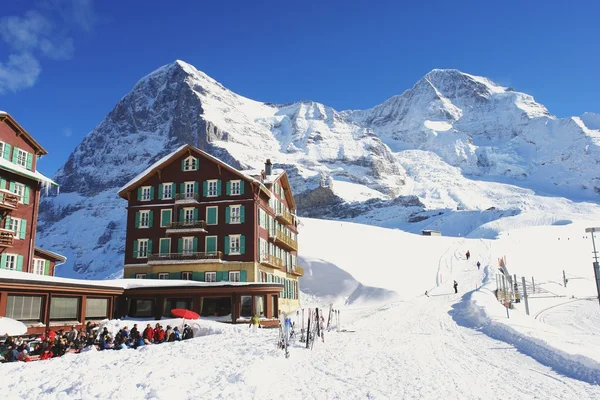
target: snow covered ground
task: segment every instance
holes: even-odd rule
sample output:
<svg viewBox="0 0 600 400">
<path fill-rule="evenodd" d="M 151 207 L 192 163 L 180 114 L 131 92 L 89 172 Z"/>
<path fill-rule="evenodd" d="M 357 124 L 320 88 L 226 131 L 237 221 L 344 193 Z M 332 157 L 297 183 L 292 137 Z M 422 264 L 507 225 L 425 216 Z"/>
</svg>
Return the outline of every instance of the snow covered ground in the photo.
<svg viewBox="0 0 600 400">
<path fill-rule="evenodd" d="M 151 346 L 135 350 L 93 352 L 26 364 L 16 363 L 0 365 L 0 373 L 8 379 L 3 394 L 10 399 L 114 398 L 329 399 L 483 399 L 500 398 L 523 399 L 600 399 L 600 304 L 583 298 L 595 295 L 591 262 L 591 240 L 583 228 L 600 225 L 596 222 L 562 221 L 553 226 L 524 228 L 502 232 L 498 240 L 421 236 L 400 231 L 349 223 L 305 219 L 300 244 L 307 276 L 336 276 L 325 285 L 308 278 L 302 297 L 304 307 L 332 302 L 341 310 L 341 326 L 349 332 L 327 332 L 324 343 L 316 342 L 312 351 L 296 342 L 288 360 L 276 346 L 278 330 L 263 329 L 254 334 L 245 325 L 229 326 L 202 320 L 206 335 L 188 341 Z M 511 310 L 509 319 L 504 308 L 493 296 L 498 257 L 506 256 L 510 273 L 536 280 L 537 291 L 530 300 L 531 315 L 527 317 L 521 304 Z M 562 287 L 562 269 L 570 279 L 567 288 Z M 459 283 L 457 295 L 451 287 L 454 279 Z M 466 261 L 465 250 L 470 250 L 472 258 Z M 476 261 L 483 263 L 478 271 Z"/>
</svg>

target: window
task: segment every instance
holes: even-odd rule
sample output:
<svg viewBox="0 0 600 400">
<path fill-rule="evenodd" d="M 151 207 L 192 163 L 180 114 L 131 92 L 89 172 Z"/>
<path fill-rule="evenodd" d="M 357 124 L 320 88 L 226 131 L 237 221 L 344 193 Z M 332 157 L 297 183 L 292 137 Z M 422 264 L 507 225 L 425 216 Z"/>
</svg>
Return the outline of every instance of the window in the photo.
<svg viewBox="0 0 600 400">
<path fill-rule="evenodd" d="M 233 206 L 229 206 L 229 223 L 232 224 L 237 224 L 242 222 L 241 219 L 241 206 L 239 205 L 235 205 Z"/>
<path fill-rule="evenodd" d="M 138 242 L 138 253 L 137 258 L 147 258 L 148 254 L 148 239 L 138 239 L 137 244 Z"/>
<path fill-rule="evenodd" d="M 185 182 L 185 198 L 188 199 L 193 199 L 195 194 L 195 182 Z"/>
<path fill-rule="evenodd" d="M 182 253 L 185 254 L 193 253 L 194 252 L 193 247 L 193 239 L 195 238 L 191 237 L 185 237 L 181 239 L 183 239 L 183 242 Z"/>
<path fill-rule="evenodd" d="M 140 188 L 142 189 L 141 194 L 141 200 L 143 201 L 147 201 L 151 200 L 151 186 L 147 186 Z"/>
<path fill-rule="evenodd" d="M 184 280 L 192 280 L 192 272 L 181 272 L 181 279 Z"/>
<path fill-rule="evenodd" d="M 6 262 L 4 266 L 4 268 L 10 270 L 14 270 L 16 269 L 17 261 L 17 255 L 11 254 L 6 254 Z"/>
<path fill-rule="evenodd" d="M 144 273 L 138 273 L 135 275 L 135 279 L 146 279 L 146 274 Z"/>
<path fill-rule="evenodd" d="M 20 239 L 21 239 L 20 234 L 20 229 L 21 219 L 12 217 L 9 221 L 8 219 L 9 225 L 6 229 L 12 230 L 15 234 L 15 238 Z"/>
<path fill-rule="evenodd" d="M 240 271 L 230 271 L 229 274 L 229 281 L 232 282 L 240 282 Z"/>
<path fill-rule="evenodd" d="M 239 180 L 234 180 L 236 181 L 231 181 L 230 185 L 230 195 L 240 195 L 241 193 L 240 187 L 241 185 L 241 181 Z"/>
<path fill-rule="evenodd" d="M 139 228 L 146 228 L 150 227 L 150 223 L 149 225 L 150 219 L 150 211 L 139 211 Z"/>
<path fill-rule="evenodd" d="M 131 306 L 130 315 L 134 317 L 140 318 L 145 317 L 153 317 L 153 307 L 154 303 L 152 299 L 136 299 L 131 302 Z"/>
<path fill-rule="evenodd" d="M 21 184 L 22 183 L 15 182 L 14 185 L 14 193 L 18 195 L 19 197 L 19 202 L 20 204 L 24 204 L 25 196 L 25 185 Z"/>
<path fill-rule="evenodd" d="M 199 160 L 194 157 L 190 156 L 183 161 L 183 171 L 194 171 L 198 169 L 198 161 Z"/>
<path fill-rule="evenodd" d="M 6 147 L 5 148 L 6 144 L 4 142 L 0 142 L 0 158 L 4 156 L 5 151 Z M 5 156 L 4 158 L 6 158 Z"/>
<path fill-rule="evenodd" d="M 206 219 L 207 225 L 217 225 L 218 223 L 218 207 L 216 206 L 209 206 L 211 207 L 206 207 Z"/>
<path fill-rule="evenodd" d="M 34 258 L 33 261 L 33 273 L 36 274 L 40 275 L 44 275 L 45 268 L 45 264 L 46 260 L 42 259 L 38 259 Z"/>
<path fill-rule="evenodd" d="M 42 296 L 30 296 L 8 295 L 7 298 L 6 317 L 22 321 L 41 321 L 41 316 L 43 300 Z"/>
<path fill-rule="evenodd" d="M 253 313 L 252 310 L 252 296 L 240 296 L 241 307 L 240 310 L 240 316 L 243 317 L 251 317 Z"/>
<path fill-rule="evenodd" d="M 229 243 L 229 254 L 240 254 L 240 235 L 230 235 L 229 238 L 230 242 Z"/>
<path fill-rule="evenodd" d="M 209 180 L 208 183 L 208 189 L 207 196 L 210 197 L 214 197 L 218 195 L 218 191 L 217 186 L 218 188 L 217 180 Z"/>
<path fill-rule="evenodd" d="M 169 273 L 159 273 L 158 275 L 158 279 L 165 280 L 165 279 L 169 279 Z"/>
<path fill-rule="evenodd" d="M 170 209 L 162 209 L 161 212 L 161 218 L 160 225 L 161 227 L 165 227 L 172 222 L 172 210 Z"/>
<path fill-rule="evenodd" d="M 14 159 L 13 161 L 17 164 L 21 166 L 26 167 L 27 165 L 27 152 L 20 149 L 17 149 L 17 157 L 16 162 Z"/>
<path fill-rule="evenodd" d="M 193 208 L 184 208 L 184 221 L 181 222 L 191 223 L 194 222 L 195 218 L 194 219 L 195 215 L 194 216 L 195 209 Z"/>
<path fill-rule="evenodd" d="M 173 183 L 163 183 L 162 186 L 162 198 L 163 200 L 172 199 L 173 197 Z"/>
<path fill-rule="evenodd" d="M 86 300 L 86 310 L 85 315 L 86 319 L 93 318 L 106 318 L 108 315 L 108 299 L 90 298 L 88 297 Z"/>
<path fill-rule="evenodd" d="M 54 295 L 50 301 L 50 320 L 78 320 L 79 308 L 79 303 L 80 299 L 76 297 L 56 297 Z"/>
<path fill-rule="evenodd" d="M 206 272 L 205 275 L 205 281 L 208 282 L 216 282 L 216 272 Z"/>
<path fill-rule="evenodd" d="M 255 302 L 256 314 L 260 317 L 265 317 L 265 303 L 266 297 L 264 296 L 255 296 Z"/>
</svg>

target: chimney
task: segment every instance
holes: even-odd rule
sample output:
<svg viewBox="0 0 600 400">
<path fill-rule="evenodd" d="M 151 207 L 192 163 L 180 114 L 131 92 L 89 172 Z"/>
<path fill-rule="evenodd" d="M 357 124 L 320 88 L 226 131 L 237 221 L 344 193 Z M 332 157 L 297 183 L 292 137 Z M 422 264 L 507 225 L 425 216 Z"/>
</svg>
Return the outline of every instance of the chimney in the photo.
<svg viewBox="0 0 600 400">
<path fill-rule="evenodd" d="M 270 159 L 267 159 L 265 163 L 265 172 L 266 176 L 270 176 L 272 173 L 272 164 Z"/>
</svg>

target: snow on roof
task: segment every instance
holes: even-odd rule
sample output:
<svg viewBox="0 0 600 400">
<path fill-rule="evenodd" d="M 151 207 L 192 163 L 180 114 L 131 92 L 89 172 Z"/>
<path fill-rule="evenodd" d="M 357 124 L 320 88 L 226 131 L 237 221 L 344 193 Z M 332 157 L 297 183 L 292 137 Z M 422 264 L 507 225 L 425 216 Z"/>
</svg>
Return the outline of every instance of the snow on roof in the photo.
<svg viewBox="0 0 600 400">
<path fill-rule="evenodd" d="M 66 278 L 56 277 L 16 271 L 0 269 L 0 280 L 18 280 L 36 282 L 44 282 L 50 284 L 60 284 L 83 285 L 119 289 L 123 289 L 169 287 L 210 287 L 233 286 L 243 286 L 266 285 L 262 282 L 204 282 L 185 280 L 169 280 L 147 279 L 124 279 L 102 280 L 89 280 Z M 276 283 L 268 283 L 272 285 Z"/>
<path fill-rule="evenodd" d="M 50 185 L 58 187 L 59 185 L 55 182 L 49 178 L 42 174 L 36 171 L 31 171 L 19 165 L 13 163 L 3 158 L 0 158 L 0 168 L 3 168 L 23 176 L 33 179 L 42 183 L 42 186 L 48 189 Z"/>
<path fill-rule="evenodd" d="M 151 165 L 124 185 L 119 191 L 120 192 L 124 190 L 130 186 L 133 185 L 141 180 L 148 174 L 153 170 L 168 160 L 172 156 L 180 151 L 188 145 L 183 145 L 173 152 L 166 155 Z"/>
<path fill-rule="evenodd" d="M 34 249 L 34 251 L 40 252 L 40 253 L 48 255 L 57 259 L 63 262 L 65 262 L 67 258 L 64 256 L 54 252 L 40 248 L 41 247 L 36 246 Z"/>
<path fill-rule="evenodd" d="M 6 115 L 9 114 L 5 111 L 0 110 L 0 115 Z"/>
</svg>

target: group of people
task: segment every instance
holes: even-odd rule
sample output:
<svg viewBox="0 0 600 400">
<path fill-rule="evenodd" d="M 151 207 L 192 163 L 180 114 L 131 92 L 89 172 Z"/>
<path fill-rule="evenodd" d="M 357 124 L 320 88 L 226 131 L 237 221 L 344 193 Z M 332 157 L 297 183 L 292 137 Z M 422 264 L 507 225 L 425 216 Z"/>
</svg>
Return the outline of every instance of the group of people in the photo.
<svg viewBox="0 0 600 400">
<path fill-rule="evenodd" d="M 453 282 L 453 287 L 456 295 L 457 292 L 458 294 L 458 283 L 455 279 Z M 467 260 L 469 260 L 471 255 L 469 250 L 467 250 L 467 252 L 465 254 Z M 479 261 L 476 264 L 478 270 L 480 270 L 481 264 Z M 425 294 L 428 298 L 429 296 L 429 295 L 428 291 L 425 291 Z"/>
<path fill-rule="evenodd" d="M 60 357 L 69 352 L 78 353 L 93 350 L 117 350 L 140 347 L 145 345 L 189 339 L 194 337 L 193 329 L 185 323 L 183 330 L 180 334 L 179 328 L 167 325 L 166 331 L 158 322 L 153 330 L 149 323 L 142 333 L 135 323 L 130 331 L 126 325 L 113 336 L 106 327 L 98 334 L 99 329 L 96 324 L 88 322 L 85 328 L 79 331 L 74 324 L 71 330 L 66 332 L 61 329 L 56 332 L 47 329 L 45 333 L 32 340 L 25 340 L 21 337 L 14 338 L 9 335 L 2 345 L 3 349 L 2 353 L 5 362 L 30 361 L 34 359 L 46 360 L 55 357 Z"/>
</svg>

